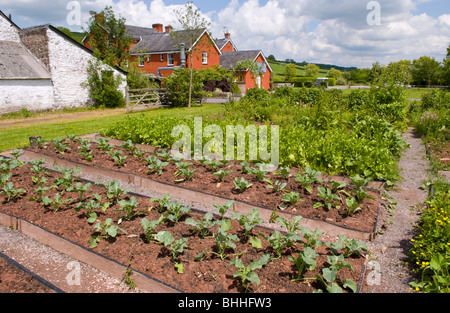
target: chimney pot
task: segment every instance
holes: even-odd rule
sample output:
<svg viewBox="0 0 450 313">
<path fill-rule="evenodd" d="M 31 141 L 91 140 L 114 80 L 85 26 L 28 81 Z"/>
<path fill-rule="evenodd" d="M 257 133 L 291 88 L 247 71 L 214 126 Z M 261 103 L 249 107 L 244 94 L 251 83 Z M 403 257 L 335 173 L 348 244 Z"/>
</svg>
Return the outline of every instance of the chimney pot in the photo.
<svg viewBox="0 0 450 313">
<path fill-rule="evenodd" d="M 230 39 L 230 33 L 228 32 L 225 33 L 225 38 L 228 39 Z"/>
<path fill-rule="evenodd" d="M 161 33 L 163 32 L 163 25 L 161 24 L 153 24 L 152 27 L 154 29 Z"/>
</svg>

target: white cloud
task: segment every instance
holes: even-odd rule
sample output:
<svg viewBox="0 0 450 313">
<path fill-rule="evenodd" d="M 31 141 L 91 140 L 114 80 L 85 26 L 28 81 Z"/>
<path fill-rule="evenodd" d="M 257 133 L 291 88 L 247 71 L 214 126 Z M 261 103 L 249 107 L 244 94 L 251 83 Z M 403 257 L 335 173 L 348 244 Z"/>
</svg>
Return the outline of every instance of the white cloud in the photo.
<svg viewBox="0 0 450 313">
<path fill-rule="evenodd" d="M 261 49 L 266 55 L 273 54 L 279 59 L 294 59 L 298 61 L 325 63 L 348 66 L 368 66 L 377 61 L 384 64 L 402 59 L 414 59 L 426 54 L 442 61 L 450 42 L 450 14 L 443 14 L 437 18 L 424 14 L 415 14 L 416 5 L 430 0 L 379 0 L 381 12 L 381 25 L 367 25 L 367 16 L 371 11 L 367 9 L 368 0 L 269 0 L 265 1 L 253 0 L 231 0 L 225 8 L 210 12 L 202 12 L 204 17 L 211 21 L 211 29 L 214 37 L 222 37 L 225 26 L 230 31 L 233 41 L 240 50 Z M 115 12 L 126 18 L 128 24 L 149 27 L 154 23 L 170 24 L 176 27 L 174 10 L 182 5 L 168 5 L 162 0 L 80 0 L 84 23 L 88 20 L 90 10 L 99 11 L 106 6 L 112 6 Z M 2 10 L 7 14 L 12 13 L 15 21 L 20 20 L 19 25 L 23 27 L 50 23 L 56 26 L 66 26 L 65 21 L 69 11 L 65 8 L 69 0 L 2 0 Z M 315 25 L 314 29 L 309 31 L 307 25 Z"/>
</svg>

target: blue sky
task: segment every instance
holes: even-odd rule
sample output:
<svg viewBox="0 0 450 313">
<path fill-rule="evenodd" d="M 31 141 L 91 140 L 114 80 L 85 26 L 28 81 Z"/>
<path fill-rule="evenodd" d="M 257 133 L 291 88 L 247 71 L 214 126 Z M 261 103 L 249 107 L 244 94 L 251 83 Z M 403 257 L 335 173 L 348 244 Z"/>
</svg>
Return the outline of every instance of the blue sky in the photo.
<svg viewBox="0 0 450 313">
<path fill-rule="evenodd" d="M 369 67 L 376 62 L 383 64 L 404 59 L 413 60 L 425 55 L 433 57 L 438 61 L 442 61 L 450 44 L 450 0 L 378 0 L 380 11 L 375 13 L 379 15 L 381 23 L 376 25 L 369 24 L 368 16 L 372 11 L 367 7 L 371 0 L 210 0 L 193 0 L 194 4 L 211 23 L 211 30 L 213 37 L 222 38 L 224 27 L 230 31 L 232 40 L 240 50 L 260 49 L 267 55 L 273 54 L 278 59 L 293 59 L 300 62 L 304 61 L 348 66 Z M 13 19 L 21 28 L 49 23 L 55 26 L 63 26 L 79 31 L 88 19 L 90 10 L 100 11 L 107 5 L 111 5 L 116 13 L 126 18 L 128 24 L 150 28 L 152 23 L 174 24 L 176 17 L 172 11 L 183 6 L 188 1 L 174 0 L 79 0 L 75 2 L 80 5 L 82 25 L 69 25 L 67 21 L 68 14 L 67 5 L 71 0 L 1 0 L 0 8 L 4 13 L 13 15 Z"/>
</svg>

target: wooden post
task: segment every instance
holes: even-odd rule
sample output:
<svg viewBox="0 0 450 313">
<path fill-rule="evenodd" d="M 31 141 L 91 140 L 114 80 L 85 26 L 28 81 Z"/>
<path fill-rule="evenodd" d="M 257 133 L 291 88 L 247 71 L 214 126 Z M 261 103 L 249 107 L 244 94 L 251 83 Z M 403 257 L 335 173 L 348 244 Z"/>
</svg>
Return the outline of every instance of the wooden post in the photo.
<svg viewBox="0 0 450 313">
<path fill-rule="evenodd" d="M 126 86 L 126 103 L 127 113 L 130 113 L 129 108 L 130 103 L 129 88 L 130 87 Z"/>
</svg>

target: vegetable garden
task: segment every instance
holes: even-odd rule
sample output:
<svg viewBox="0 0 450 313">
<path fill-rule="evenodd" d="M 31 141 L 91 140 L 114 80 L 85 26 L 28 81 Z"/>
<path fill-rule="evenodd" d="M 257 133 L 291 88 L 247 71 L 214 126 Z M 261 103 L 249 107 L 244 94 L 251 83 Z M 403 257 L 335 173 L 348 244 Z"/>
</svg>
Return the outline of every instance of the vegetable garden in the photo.
<svg viewBox="0 0 450 313">
<path fill-rule="evenodd" d="M 142 116 L 128 117 L 93 140 L 71 136 L 47 142 L 36 141 L 37 147 L 14 152 L 10 158 L 1 158 L 0 197 L 5 213 L 22 218 L 140 272 L 179 291 L 194 292 L 358 292 L 363 277 L 366 245 L 346 234 L 345 230 L 357 230 L 372 235 L 377 229 L 381 192 L 368 186 L 376 179 L 389 185 L 398 179 L 397 161 L 405 146 L 400 131 L 405 125 L 406 104 L 400 89 L 390 87 L 382 92 L 374 88 L 369 94 L 352 94 L 345 96 L 338 92 L 317 89 L 277 90 L 273 95 L 260 90 L 251 91 L 240 102 L 227 104 L 225 115 L 204 118 L 203 127 L 214 124 L 225 129 L 226 125 L 280 125 L 280 167 L 277 172 L 269 172 L 261 160 L 251 161 L 186 160 L 174 159 L 167 149 L 178 139 L 171 136 L 172 127 L 182 124 L 194 129 L 193 120 L 165 117 L 146 119 Z M 156 198 L 123 189 L 121 181 L 110 178 L 124 173 L 130 180 L 156 182 L 177 193 L 211 196 L 224 201 L 210 202 L 208 210 L 195 209 L 178 200 L 178 194 L 167 193 Z M 105 181 L 90 181 L 81 175 L 98 169 L 113 176 Z M 331 235 L 324 229 L 310 225 L 326 225 L 334 227 Z M 131 269 L 127 281 L 133 286 Z M 317 220 L 320 224 L 307 224 Z M 211 138 L 203 138 L 204 144 Z"/>
</svg>

